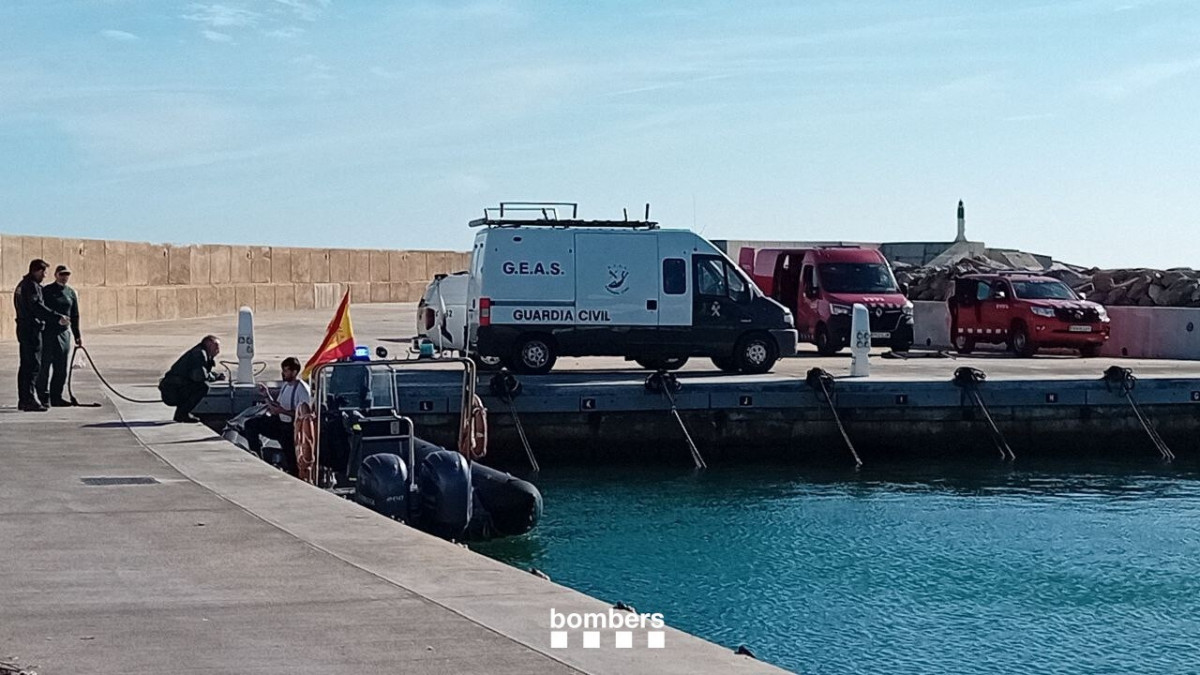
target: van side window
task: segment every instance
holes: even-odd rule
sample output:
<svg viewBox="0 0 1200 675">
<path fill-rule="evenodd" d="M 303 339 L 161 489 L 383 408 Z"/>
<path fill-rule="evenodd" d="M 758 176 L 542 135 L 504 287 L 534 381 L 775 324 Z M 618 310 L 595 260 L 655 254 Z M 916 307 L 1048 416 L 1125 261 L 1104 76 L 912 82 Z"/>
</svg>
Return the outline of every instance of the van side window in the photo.
<svg viewBox="0 0 1200 675">
<path fill-rule="evenodd" d="M 686 293 L 686 260 L 675 258 L 668 258 L 663 260 L 662 264 L 663 272 L 663 293 L 669 295 L 681 295 Z"/>
<path fill-rule="evenodd" d="M 719 258 L 697 258 L 695 267 L 696 285 L 696 290 L 699 295 L 723 297 L 727 295 L 727 289 L 724 266 L 724 261 Z"/>
<path fill-rule="evenodd" d="M 989 282 L 980 281 L 977 286 L 976 299 L 980 301 L 990 300 L 992 296 L 992 286 Z"/>
<path fill-rule="evenodd" d="M 817 289 L 815 285 L 815 280 L 814 267 L 811 265 L 805 265 L 802 270 L 802 286 L 807 297 L 817 297 Z"/>
</svg>

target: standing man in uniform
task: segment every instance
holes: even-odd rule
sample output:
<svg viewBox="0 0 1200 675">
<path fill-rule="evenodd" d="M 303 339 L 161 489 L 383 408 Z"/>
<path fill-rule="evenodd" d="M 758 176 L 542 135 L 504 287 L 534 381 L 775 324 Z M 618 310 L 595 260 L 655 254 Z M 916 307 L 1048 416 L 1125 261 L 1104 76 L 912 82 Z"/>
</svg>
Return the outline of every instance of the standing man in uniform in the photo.
<svg viewBox="0 0 1200 675">
<path fill-rule="evenodd" d="M 65 329 L 71 323 L 68 315 L 56 313 L 45 305 L 41 283 L 49 266 L 43 259 L 33 259 L 29 265 L 29 272 L 15 288 L 13 299 L 16 312 L 16 330 L 20 353 L 20 364 L 18 374 L 18 408 L 23 411 L 45 412 L 47 408 L 38 402 L 35 384 L 40 372 L 43 328 L 48 324 L 57 324 Z"/>
<path fill-rule="evenodd" d="M 209 383 L 225 379 L 222 373 L 213 373 L 216 364 L 214 360 L 220 349 L 220 341 L 215 335 L 207 335 L 195 346 L 180 356 L 160 381 L 158 387 L 164 404 L 176 407 L 173 418 L 175 422 L 188 423 L 196 423 L 201 421 L 191 414 L 208 393 Z"/>
<path fill-rule="evenodd" d="M 278 442 L 281 447 L 285 471 L 292 475 L 297 475 L 297 461 L 294 435 L 295 411 L 303 403 L 311 404 L 312 400 L 310 387 L 299 377 L 302 367 L 298 359 L 294 357 L 288 357 L 281 363 L 281 374 L 282 384 L 276 398 L 271 398 L 264 384 L 260 387 L 266 399 L 267 415 L 249 419 L 244 426 L 244 433 L 251 452 L 261 456 L 262 452 L 262 439 L 267 438 Z"/>
<path fill-rule="evenodd" d="M 70 318 L 70 327 L 64 326 L 57 322 L 48 322 L 43 329 L 41 367 L 36 382 L 40 401 L 43 406 L 66 407 L 74 404 L 63 398 L 63 391 L 71 363 L 71 337 L 73 333 L 75 347 L 82 347 L 79 316 L 79 301 L 75 290 L 68 285 L 71 273 L 67 266 L 61 265 L 56 267 L 54 283 L 43 287 L 44 302 L 50 310 Z"/>
</svg>

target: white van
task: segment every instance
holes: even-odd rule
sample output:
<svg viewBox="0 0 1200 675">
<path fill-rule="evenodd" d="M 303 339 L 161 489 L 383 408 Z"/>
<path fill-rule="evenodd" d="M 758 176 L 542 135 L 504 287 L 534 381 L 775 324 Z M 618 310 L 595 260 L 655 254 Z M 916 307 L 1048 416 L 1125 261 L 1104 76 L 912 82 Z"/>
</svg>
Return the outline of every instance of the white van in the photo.
<svg viewBox="0 0 1200 675">
<path fill-rule="evenodd" d="M 577 219 L 577 204 L 503 203 L 469 225 L 484 228 L 475 236 L 469 279 L 469 337 L 472 351 L 483 357 L 497 357 L 513 371 L 535 374 L 549 372 L 558 356 L 623 356 L 649 369 L 679 368 L 692 356 L 709 357 L 722 371 L 760 373 L 768 371 L 780 356 L 794 355 L 798 338 L 790 311 L 761 293 L 748 276 L 712 244 L 691 231 L 663 229 L 651 221 L 588 221 Z M 558 218 L 559 210 L 570 210 L 570 218 Z"/>
<path fill-rule="evenodd" d="M 464 271 L 451 274 L 438 274 L 428 285 L 417 307 L 417 336 L 433 344 L 435 350 L 439 352 L 452 351 L 467 353 L 467 324 L 468 272 Z"/>
</svg>

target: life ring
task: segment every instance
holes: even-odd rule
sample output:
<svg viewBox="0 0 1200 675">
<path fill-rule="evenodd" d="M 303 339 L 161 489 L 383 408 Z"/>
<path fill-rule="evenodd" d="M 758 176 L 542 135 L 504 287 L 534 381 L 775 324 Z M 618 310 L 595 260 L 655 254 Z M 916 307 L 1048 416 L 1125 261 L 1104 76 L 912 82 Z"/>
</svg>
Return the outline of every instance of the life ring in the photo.
<svg viewBox="0 0 1200 675">
<path fill-rule="evenodd" d="M 306 482 L 315 484 L 316 480 L 315 467 L 316 463 L 315 452 L 315 417 L 311 406 L 307 403 L 301 403 L 294 412 L 294 441 L 296 456 L 298 478 Z"/>
<path fill-rule="evenodd" d="M 466 416 L 460 430 L 458 447 L 461 453 L 470 460 L 479 459 L 486 455 L 488 443 L 487 410 L 479 396 L 474 395 L 472 400 L 470 414 Z"/>
</svg>

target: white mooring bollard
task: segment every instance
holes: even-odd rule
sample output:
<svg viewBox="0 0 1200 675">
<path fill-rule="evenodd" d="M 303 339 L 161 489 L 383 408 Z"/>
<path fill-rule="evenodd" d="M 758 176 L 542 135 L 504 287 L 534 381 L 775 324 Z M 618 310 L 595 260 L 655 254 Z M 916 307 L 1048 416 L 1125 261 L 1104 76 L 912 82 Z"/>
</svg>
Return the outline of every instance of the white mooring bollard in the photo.
<svg viewBox="0 0 1200 675">
<path fill-rule="evenodd" d="M 869 376 L 870 367 L 868 358 L 871 347 L 871 332 L 868 308 L 862 304 L 857 303 L 853 305 L 850 341 L 852 359 L 850 377 L 865 377 Z"/>
<path fill-rule="evenodd" d="M 254 348 L 253 323 L 253 313 L 251 308 L 244 306 L 239 310 L 237 336 L 237 355 L 238 365 L 236 377 L 236 383 L 243 384 L 252 384 L 254 380 L 253 370 Z"/>
</svg>

